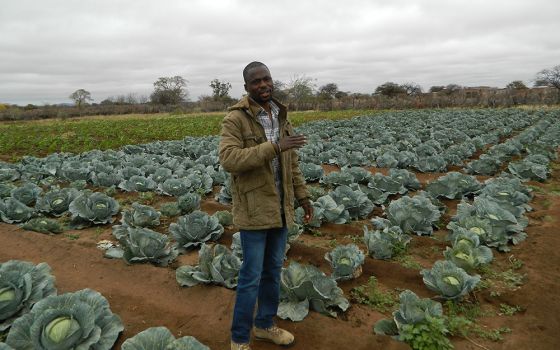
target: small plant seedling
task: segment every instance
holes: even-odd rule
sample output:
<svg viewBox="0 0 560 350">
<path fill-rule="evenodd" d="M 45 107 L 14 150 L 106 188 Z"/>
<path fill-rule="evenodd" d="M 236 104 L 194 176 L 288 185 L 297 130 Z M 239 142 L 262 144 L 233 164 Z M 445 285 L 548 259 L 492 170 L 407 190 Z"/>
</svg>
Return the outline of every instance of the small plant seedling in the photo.
<svg viewBox="0 0 560 350">
<path fill-rule="evenodd" d="M 515 314 L 523 311 L 522 307 L 518 305 L 511 306 L 507 304 L 501 303 L 503 304 L 500 304 L 498 315 L 503 316 L 511 316 L 515 315 Z"/>
<path fill-rule="evenodd" d="M 64 234 L 65 236 L 66 237 L 71 240 L 76 240 L 80 238 L 80 235 L 78 234 Z"/>
<path fill-rule="evenodd" d="M 379 289 L 377 285 L 377 280 L 375 276 L 371 276 L 369 279 L 367 284 L 353 288 L 350 293 L 353 299 L 357 302 L 361 304 L 367 305 L 381 312 L 388 312 L 398 301 L 397 296 L 391 292 L 384 292 Z"/>
</svg>

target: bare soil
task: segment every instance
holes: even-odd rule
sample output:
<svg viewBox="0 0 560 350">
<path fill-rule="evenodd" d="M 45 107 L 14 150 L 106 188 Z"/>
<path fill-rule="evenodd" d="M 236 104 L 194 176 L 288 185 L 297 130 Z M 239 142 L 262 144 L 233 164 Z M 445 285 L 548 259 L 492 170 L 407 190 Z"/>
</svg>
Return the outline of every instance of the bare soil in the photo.
<svg viewBox="0 0 560 350">
<path fill-rule="evenodd" d="M 24 230 L 14 225 L 0 224 L 0 262 L 15 259 L 30 261 L 35 263 L 46 262 L 52 267 L 59 293 L 91 288 L 101 292 L 108 300 L 112 310 L 122 318 L 125 328 L 114 348 L 119 349 L 124 340 L 149 327 L 166 325 L 176 337 L 192 335 L 212 349 L 229 349 L 229 331 L 235 292 L 222 287 L 205 285 L 188 288 L 181 288 L 175 280 L 175 268 L 185 264 L 196 264 L 197 251 L 182 256 L 171 266 L 164 268 L 147 264 L 127 265 L 124 261 L 107 259 L 95 244 L 102 239 L 112 239 L 110 225 L 98 227 L 51 236 Z M 501 285 L 476 291 L 469 298 L 469 302 L 478 302 L 484 313 L 477 323 L 489 330 L 505 327 L 511 328 L 511 333 L 503 334 L 504 340 L 497 342 L 474 336 L 470 339 L 452 338 L 455 349 L 518 349 L 547 350 L 560 349 L 560 294 L 557 290 L 560 286 L 560 172 L 556 164 L 552 179 L 543 184 L 529 183 L 536 189 L 532 205 L 534 210 L 529 213 L 530 224 L 527 229 L 528 239 L 506 253 L 494 252 L 495 258 L 490 267 L 496 271 L 507 271 L 515 259 L 524 263 L 516 272 L 525 276 L 521 285 L 513 288 Z M 381 261 L 367 257 L 359 279 L 338 283 L 352 303 L 351 308 L 336 319 L 312 312 L 300 323 L 278 320 L 279 325 L 295 333 L 297 341 L 292 349 L 407 349 L 407 345 L 373 333 L 373 326 L 379 319 L 391 317 L 390 312 L 383 314 L 367 306 L 356 303 L 350 298 L 351 288 L 366 284 L 369 276 L 376 276 L 380 289 L 390 291 L 410 289 L 422 297 L 435 296 L 423 284 L 419 269 L 405 267 L 397 261 Z M 327 224 L 320 228 L 320 234 L 305 233 L 293 244 L 288 254 L 289 259 L 312 264 L 329 274 L 329 266 L 323 256 L 335 244 L 356 242 L 361 246 L 362 227 L 367 221 L 342 225 Z M 443 259 L 446 231 L 440 228 L 432 237 L 414 237 L 409 250 L 411 260 L 424 267 L 430 267 L 436 260 Z M 227 208 L 209 197 L 203 202 L 202 209 L 210 213 Z M 498 315 L 501 304 L 520 307 L 522 311 L 511 316 Z M 218 243 L 229 245 L 235 228 L 229 227 Z M 444 174 L 419 174 L 419 180 L 423 183 Z M 276 349 L 273 345 L 265 343 L 254 343 L 254 349 Z M 458 201 L 446 201 L 452 212 Z M 166 232 L 169 222 L 164 222 L 158 231 Z M 157 206 L 162 200 L 158 199 L 152 205 Z"/>
</svg>

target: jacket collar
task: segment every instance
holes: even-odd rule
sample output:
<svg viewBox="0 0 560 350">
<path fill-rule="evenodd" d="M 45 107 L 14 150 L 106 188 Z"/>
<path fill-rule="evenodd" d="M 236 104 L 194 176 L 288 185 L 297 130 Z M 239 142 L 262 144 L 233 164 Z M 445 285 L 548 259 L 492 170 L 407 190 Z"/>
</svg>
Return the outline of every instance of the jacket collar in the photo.
<svg viewBox="0 0 560 350">
<path fill-rule="evenodd" d="M 259 105 L 247 95 L 246 95 L 237 103 L 229 108 L 228 109 L 229 111 L 238 110 L 242 110 L 246 112 L 249 116 L 256 120 L 257 120 L 257 115 L 262 107 Z M 287 107 L 275 98 L 273 96 L 272 100 L 278 107 L 280 111 L 279 114 L 279 120 L 285 120 L 287 115 Z"/>
</svg>

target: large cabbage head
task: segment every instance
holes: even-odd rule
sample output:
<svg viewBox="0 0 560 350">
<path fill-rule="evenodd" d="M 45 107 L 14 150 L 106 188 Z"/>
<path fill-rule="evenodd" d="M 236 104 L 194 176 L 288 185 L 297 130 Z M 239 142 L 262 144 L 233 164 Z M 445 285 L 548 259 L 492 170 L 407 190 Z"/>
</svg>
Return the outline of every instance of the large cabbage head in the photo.
<svg viewBox="0 0 560 350">
<path fill-rule="evenodd" d="M 9 197 L 3 200 L 0 200 L 0 219 L 6 223 L 10 224 L 24 222 L 28 220 L 32 217 L 35 212 L 34 210 L 16 199 L 11 197 Z"/>
<path fill-rule="evenodd" d="M 313 215 L 318 215 L 323 220 L 330 223 L 343 224 L 348 222 L 350 220 L 348 211 L 345 208 L 343 204 L 337 204 L 333 198 L 329 195 L 325 195 L 317 199 L 317 201 L 313 203 L 314 208 L 318 213 Z"/>
<path fill-rule="evenodd" d="M 234 254 L 226 247 L 218 243 L 212 247 L 203 243 L 199 253 L 199 264 L 196 266 L 185 266 L 179 267 L 176 271 L 176 280 L 182 286 L 190 287 L 201 283 L 206 284 L 212 283 L 224 286 L 231 289 L 237 287 L 238 276 L 241 265 L 241 261 L 239 257 Z"/>
<path fill-rule="evenodd" d="M 399 297 L 399 309 L 393 312 L 393 320 L 383 319 L 377 322 L 374 327 L 374 333 L 381 335 L 390 335 L 394 336 L 398 334 L 404 325 L 413 325 L 424 322 L 429 318 L 439 318 L 443 317 L 443 309 L 441 304 L 428 298 L 421 299 L 413 292 L 409 290 L 404 290 Z"/>
<path fill-rule="evenodd" d="M 319 180 L 323 175 L 324 171 L 321 165 L 317 164 L 309 163 L 301 163 L 300 165 L 300 169 L 302 173 L 302 174 L 307 182 L 314 182 Z"/>
<path fill-rule="evenodd" d="M 74 227 L 81 228 L 88 226 L 90 224 L 105 224 L 114 222 L 114 217 L 119 211 L 119 205 L 117 201 L 103 193 L 99 192 L 92 193 L 87 191 L 83 193 L 71 202 L 69 206 L 69 210 L 72 215 L 72 219 Z"/>
<path fill-rule="evenodd" d="M 170 224 L 169 229 L 173 237 L 177 241 L 178 249 L 187 249 L 196 247 L 208 241 L 215 241 L 221 236 L 224 231 L 224 229 L 216 217 L 211 216 L 204 212 L 197 210 L 189 214 L 179 217 L 177 223 Z"/>
<path fill-rule="evenodd" d="M 349 244 L 347 245 L 340 245 L 336 247 L 331 251 L 325 254 L 325 258 L 330 264 L 333 270 L 332 277 L 336 280 L 348 280 L 359 277 L 362 272 L 362 268 L 365 258 L 364 253 L 354 244 Z"/>
<path fill-rule="evenodd" d="M 467 195 L 476 193 L 481 189 L 482 185 L 475 177 L 457 172 L 449 172 L 449 173 L 428 184 L 426 187 L 426 191 L 435 197 L 445 197 L 449 199 L 459 199 Z"/>
<path fill-rule="evenodd" d="M 121 248 L 113 249 L 108 252 L 107 257 L 122 257 L 128 264 L 149 262 L 159 266 L 166 266 L 176 258 L 178 254 L 177 250 L 170 245 L 169 238 L 165 235 L 146 228 L 126 226 L 127 225 L 117 225 L 113 227 L 113 236 L 119 241 Z"/>
<path fill-rule="evenodd" d="M 200 209 L 201 197 L 198 193 L 190 192 L 183 195 L 178 198 L 177 202 L 182 214 L 187 214 Z"/>
<path fill-rule="evenodd" d="M 329 195 L 334 199 L 337 204 L 342 204 L 349 214 L 351 219 L 361 219 L 365 218 L 372 212 L 374 208 L 374 204 L 368 197 L 365 193 L 358 189 L 354 190 L 348 186 L 344 185 L 338 187 L 333 191 Z"/>
<path fill-rule="evenodd" d="M 401 227 L 404 233 L 410 234 L 415 233 L 418 235 L 430 235 L 434 232 L 432 226 L 438 221 L 441 215 L 437 207 L 426 196 L 418 195 L 414 197 L 405 196 L 399 199 L 391 201 L 386 211 L 388 220 L 394 225 Z"/>
<path fill-rule="evenodd" d="M 450 261 L 443 261 L 436 261 L 431 270 L 424 269 L 420 272 L 423 276 L 423 280 L 426 286 L 431 290 L 437 293 L 442 298 L 452 300 L 460 299 L 474 289 L 480 280 L 480 276 L 476 275 L 470 276 L 467 272 Z"/>
<path fill-rule="evenodd" d="M 20 187 L 13 188 L 11 192 L 11 196 L 27 206 L 32 206 L 36 201 L 42 191 L 40 187 L 35 184 L 30 182 L 26 182 L 25 184 Z"/>
<path fill-rule="evenodd" d="M 349 307 L 349 303 L 333 278 L 327 276 L 317 268 L 311 265 L 302 265 L 292 260 L 288 267 L 282 269 L 280 281 L 281 292 L 280 297 L 281 301 L 278 310 L 278 316 L 284 319 L 288 318 L 294 321 L 301 321 L 306 317 L 310 308 L 321 313 L 331 316 L 336 316 L 336 309 L 344 311 Z"/>
<path fill-rule="evenodd" d="M 157 187 L 157 183 L 153 180 L 151 178 L 139 175 L 134 175 L 127 179 L 124 180 L 119 183 L 118 187 L 128 192 L 149 192 L 154 191 Z"/>
<path fill-rule="evenodd" d="M 190 183 L 184 179 L 168 178 L 162 183 L 158 184 L 158 192 L 165 195 L 171 196 L 175 196 L 177 197 L 185 194 L 191 191 Z"/>
<path fill-rule="evenodd" d="M 125 340 L 121 347 L 122 350 L 210 350 L 210 348 L 202 344 L 195 338 L 191 336 L 186 336 L 176 339 L 170 331 L 165 327 L 153 327 L 145 330 L 132 337 Z"/>
<path fill-rule="evenodd" d="M 130 208 L 127 208 L 122 211 L 122 217 L 121 222 L 129 226 L 142 227 L 157 227 L 160 223 L 160 219 L 161 213 L 154 208 L 150 206 L 144 205 L 134 202 Z"/>
<path fill-rule="evenodd" d="M 41 212 L 57 217 L 62 216 L 68 209 L 71 202 L 80 195 L 80 191 L 70 187 L 68 188 L 58 189 L 54 189 L 46 193 L 38 198 L 35 208 Z"/>
<path fill-rule="evenodd" d="M 99 293 L 90 289 L 85 289 L 79 291 L 45 298 L 36 303 L 30 312 L 17 319 L 13 324 L 7 336 L 6 343 L 16 349 L 52 350 L 75 349 L 91 349 L 108 350 L 112 348 L 119 334 L 125 328 L 120 318 L 110 310 L 108 301 Z"/>
<path fill-rule="evenodd" d="M 404 252 L 411 239 L 409 235 L 403 234 L 402 229 L 398 226 L 394 226 L 387 220 L 377 218 L 371 221 L 375 223 L 377 221 L 382 220 L 382 222 L 387 224 L 381 225 L 376 225 L 377 229 L 374 231 L 370 231 L 367 226 L 364 226 L 364 242 L 370 256 L 376 259 L 388 260 Z"/>
<path fill-rule="evenodd" d="M 28 312 L 35 303 L 44 298 L 51 295 L 56 295 L 55 278 L 51 273 L 51 269 L 49 265 L 45 263 L 41 263 L 37 265 L 28 262 L 15 260 L 10 260 L 0 265 L 0 333 L 9 328 L 15 319 Z"/>
</svg>

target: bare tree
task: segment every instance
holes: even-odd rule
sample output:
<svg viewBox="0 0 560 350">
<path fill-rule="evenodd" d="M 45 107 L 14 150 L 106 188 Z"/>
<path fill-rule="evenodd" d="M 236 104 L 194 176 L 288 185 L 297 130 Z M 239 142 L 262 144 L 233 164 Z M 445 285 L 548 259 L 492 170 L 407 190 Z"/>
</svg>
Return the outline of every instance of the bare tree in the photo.
<svg viewBox="0 0 560 350">
<path fill-rule="evenodd" d="M 418 84 L 414 82 L 408 82 L 410 83 L 405 83 L 400 86 L 405 90 L 405 93 L 410 96 L 416 96 L 421 94 L 423 90 L 422 91 L 422 87 Z"/>
<path fill-rule="evenodd" d="M 296 108 L 299 109 L 303 103 L 309 102 L 313 100 L 314 91 L 315 87 L 314 79 L 311 78 L 304 75 L 294 75 L 291 79 L 287 89 L 288 93 L 289 99 L 296 104 Z"/>
<path fill-rule="evenodd" d="M 556 66 L 550 69 L 545 69 L 537 73 L 536 79 L 536 83 L 538 82 L 545 83 L 545 86 L 550 86 L 556 88 L 558 93 L 557 100 L 560 103 L 560 65 L 556 65 Z"/>
</svg>

